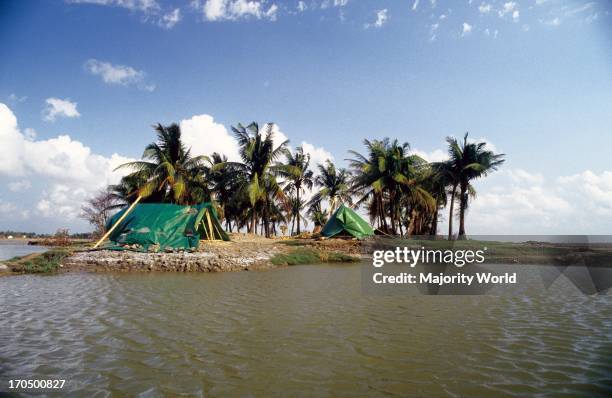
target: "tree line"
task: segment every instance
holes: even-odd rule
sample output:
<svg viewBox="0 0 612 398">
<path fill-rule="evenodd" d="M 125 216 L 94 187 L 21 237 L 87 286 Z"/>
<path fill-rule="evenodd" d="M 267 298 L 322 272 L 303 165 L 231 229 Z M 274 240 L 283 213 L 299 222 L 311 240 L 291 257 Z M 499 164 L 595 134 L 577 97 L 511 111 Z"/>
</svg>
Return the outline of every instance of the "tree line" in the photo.
<svg viewBox="0 0 612 398">
<path fill-rule="evenodd" d="M 381 233 L 401 236 L 438 235 L 438 223 L 443 209 L 448 208 L 449 238 L 454 238 L 453 221 L 456 215 L 459 221 L 458 238 L 466 237 L 465 216 L 470 202 L 476 193 L 472 182 L 494 171 L 504 162 L 504 155 L 488 150 L 485 142 L 469 141 L 467 132 L 461 141 L 447 136 L 448 161 L 430 162 L 411 152 L 409 143 L 388 139 L 363 141 L 365 152 L 349 150 L 348 168 L 337 168 L 329 159 L 324 164 L 312 165 L 310 155 L 300 146 L 291 151 L 288 141 L 275 144 L 272 122 L 261 126 L 254 122 L 245 127 L 240 123 L 230 128 L 239 145 L 240 161 L 231 161 L 222 153 L 194 156 L 182 140 L 180 126 L 176 124 L 154 126 L 157 140 L 146 147 L 140 160 L 123 164 L 117 169 L 129 171 L 118 184 L 110 186 L 83 206 L 83 216 L 101 231 L 108 216 L 115 210 L 131 203 L 141 196 L 141 202 L 170 203 L 187 205 L 210 201 L 215 204 L 220 218 L 229 232 L 241 230 L 270 237 L 281 233 L 300 234 L 303 226 L 313 223 L 315 231 L 321 228 L 340 205 L 365 209 L 373 226 Z"/>
</svg>

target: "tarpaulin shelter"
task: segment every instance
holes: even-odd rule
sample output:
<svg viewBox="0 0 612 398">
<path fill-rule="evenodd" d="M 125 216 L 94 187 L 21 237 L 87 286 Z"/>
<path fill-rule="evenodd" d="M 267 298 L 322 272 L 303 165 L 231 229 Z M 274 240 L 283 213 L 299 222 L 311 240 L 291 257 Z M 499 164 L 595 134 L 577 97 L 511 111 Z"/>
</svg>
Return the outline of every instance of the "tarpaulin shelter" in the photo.
<svg viewBox="0 0 612 398">
<path fill-rule="evenodd" d="M 338 235 L 350 235 L 359 239 L 374 235 L 374 229 L 361 217 L 353 210 L 348 207 L 341 205 L 330 218 L 321 231 L 322 236 L 330 237 Z"/>
<path fill-rule="evenodd" d="M 166 249 L 182 249 L 197 248 L 200 239 L 211 240 L 229 240 L 218 219 L 216 211 L 210 201 L 196 205 L 188 206 L 160 203 L 140 203 L 130 209 L 124 208 L 112 217 L 107 223 L 107 230 L 120 221 L 108 238 L 114 244 L 109 248 L 116 249 L 132 249 L 146 251 L 162 251 Z M 128 214 L 124 218 L 123 216 L 129 210 Z"/>
</svg>

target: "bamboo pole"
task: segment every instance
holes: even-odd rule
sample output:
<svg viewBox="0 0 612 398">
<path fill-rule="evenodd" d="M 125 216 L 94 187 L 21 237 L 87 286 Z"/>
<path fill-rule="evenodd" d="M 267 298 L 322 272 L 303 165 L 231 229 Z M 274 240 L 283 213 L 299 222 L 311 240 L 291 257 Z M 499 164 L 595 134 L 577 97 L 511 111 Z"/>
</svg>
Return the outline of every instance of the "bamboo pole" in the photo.
<svg viewBox="0 0 612 398">
<path fill-rule="evenodd" d="M 142 198 L 143 197 L 139 195 L 138 197 L 130 206 L 126 211 L 115 223 L 93 247 L 93 248 L 97 248 L 104 240 L 106 240 L 115 229 L 125 218 L 133 209 L 138 203 Z"/>
<path fill-rule="evenodd" d="M 209 233 L 205 222 L 203 218 L 201 221 L 201 223 L 202 227 L 205 233 L 206 239 L 206 240 L 210 240 Z"/>
<path fill-rule="evenodd" d="M 210 232 L 211 239 L 209 240 L 214 240 L 214 231 L 209 212 L 211 211 L 207 210 L 206 213 L 206 217 L 207 219 Z"/>
<path fill-rule="evenodd" d="M 215 240 L 223 240 L 223 236 L 220 231 L 216 224 L 213 224 L 214 228 L 217 233 L 219 237 L 220 238 Z"/>
</svg>

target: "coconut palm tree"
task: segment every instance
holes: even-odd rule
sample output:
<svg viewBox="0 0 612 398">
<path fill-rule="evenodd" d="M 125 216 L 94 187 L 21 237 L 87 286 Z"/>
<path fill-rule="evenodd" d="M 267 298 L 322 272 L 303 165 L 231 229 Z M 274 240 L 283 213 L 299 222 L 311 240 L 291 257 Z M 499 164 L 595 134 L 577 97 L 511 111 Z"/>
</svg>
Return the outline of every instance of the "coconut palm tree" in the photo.
<svg viewBox="0 0 612 398">
<path fill-rule="evenodd" d="M 349 151 L 355 157 L 349 161 L 353 171 L 353 190 L 361 196 L 358 203 L 369 200 L 368 206 L 372 220 L 378 218 L 380 228 L 391 233 L 396 233 L 396 227 L 401 226 L 401 205 L 410 209 L 409 214 L 411 224 L 409 229 L 413 229 L 417 214 L 417 206 L 426 209 L 433 207 L 433 198 L 420 184 L 419 173 L 427 164 L 423 159 L 416 155 L 409 154 L 409 143 L 400 143 L 396 140 L 391 142 L 388 137 L 381 140 L 363 140 L 368 152 L 365 156 L 355 151 Z M 390 226 L 386 223 L 387 215 L 390 220 Z"/>
<path fill-rule="evenodd" d="M 313 185 L 313 172 L 309 170 L 310 154 L 304 153 L 302 146 L 296 148 L 295 154 L 288 151 L 285 152 L 285 162 L 276 164 L 274 168 L 275 173 L 285 180 L 284 189 L 286 193 L 295 194 L 295 201 L 292 201 L 292 207 L 293 211 L 292 218 L 295 218 L 297 222 L 297 234 L 300 235 L 300 213 L 305 202 L 301 200 L 300 195 L 307 189 L 312 189 Z"/>
<path fill-rule="evenodd" d="M 317 229 L 319 229 L 327 223 L 329 214 L 328 212 L 322 209 L 321 202 L 312 203 L 308 210 L 308 214 L 311 220 L 314 224 L 315 230 L 314 228 L 313 232 L 318 232 Z"/>
<path fill-rule="evenodd" d="M 120 165 L 116 170 L 125 168 L 133 170 L 126 178 L 126 186 L 132 183 L 137 183 L 137 195 L 147 198 L 156 195 L 156 201 L 183 204 L 194 204 L 208 199 L 210 195 L 206 187 L 203 171 L 205 162 L 210 160 L 205 156 L 192 157 L 190 151 L 181 140 L 181 129 L 176 123 L 166 127 L 159 124 L 154 126 L 157 136 L 157 142 L 152 143 L 147 146 L 142 156 L 143 160 L 130 162 Z"/>
<path fill-rule="evenodd" d="M 309 206 L 326 200 L 330 205 L 328 213 L 331 215 L 341 203 L 347 203 L 352 206 L 352 198 L 350 188 L 350 180 L 351 176 L 349 172 L 343 168 L 337 170 L 335 166 L 330 160 L 326 160 L 325 165 L 318 165 L 319 172 L 314 181 L 315 184 L 319 189 L 313 196 L 309 202 Z"/>
<path fill-rule="evenodd" d="M 249 231 L 254 233 L 259 213 L 263 221 L 267 226 L 266 207 L 270 202 L 269 189 L 274 189 L 273 196 L 279 196 L 280 189 L 276 190 L 277 185 L 275 177 L 270 171 L 270 167 L 286 150 L 287 140 L 275 146 L 273 139 L 273 123 L 266 123 L 261 131 L 257 123 L 253 122 L 246 127 L 239 123 L 236 127 L 232 126 L 232 131 L 239 144 L 239 151 L 242 161 L 238 163 L 234 162 L 230 163 L 237 173 L 244 175 L 244 182 L 238 191 L 248 198 L 251 209 L 250 215 L 251 219 Z"/>
<path fill-rule="evenodd" d="M 449 240 L 452 236 L 452 227 L 453 205 L 457 189 L 459 189 L 458 195 L 459 203 L 459 226 L 458 239 L 465 239 L 465 212 L 468 208 L 469 198 L 475 196 L 475 191 L 471 183 L 472 180 L 483 177 L 496 170 L 505 161 L 504 154 L 496 154 L 492 151 L 486 150 L 486 142 L 468 142 L 468 133 L 466 133 L 461 144 L 453 137 L 447 137 L 449 159 L 447 167 L 447 171 L 452 183 L 451 197 L 449 219 Z"/>
</svg>

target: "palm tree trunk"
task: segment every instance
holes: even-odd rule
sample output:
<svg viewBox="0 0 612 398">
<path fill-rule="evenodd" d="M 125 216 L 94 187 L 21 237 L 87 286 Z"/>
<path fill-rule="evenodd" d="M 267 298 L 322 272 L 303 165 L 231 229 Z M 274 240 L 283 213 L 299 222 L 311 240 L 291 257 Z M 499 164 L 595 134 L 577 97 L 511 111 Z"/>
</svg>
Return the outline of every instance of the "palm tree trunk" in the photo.
<svg viewBox="0 0 612 398">
<path fill-rule="evenodd" d="M 459 228 L 458 239 L 466 239 L 465 224 L 465 211 L 467 207 L 467 202 L 468 198 L 467 191 L 467 184 L 462 183 L 460 187 L 460 210 L 459 221 L 460 223 Z"/>
<path fill-rule="evenodd" d="M 256 234 L 256 229 L 255 231 L 256 225 L 256 219 L 255 208 L 253 207 L 252 211 L 251 222 L 250 233 Z"/>
<path fill-rule="evenodd" d="M 456 182 L 453 186 L 451 194 L 449 210 L 449 225 L 448 240 L 452 240 L 453 238 L 453 222 L 454 204 L 454 200 L 456 192 L 457 186 Z"/>
<path fill-rule="evenodd" d="M 431 223 L 430 234 L 431 236 L 435 236 L 437 235 L 438 217 L 439 209 L 436 203 L 436 208 L 433 214 L 432 225 Z"/>
<path fill-rule="evenodd" d="M 291 223 L 291 229 L 290 236 L 293 236 L 295 225 L 295 214 L 292 214 L 291 221 L 292 225 Z"/>
<path fill-rule="evenodd" d="M 299 236 L 300 232 L 300 201 L 299 186 L 296 192 L 296 196 L 297 204 L 296 208 L 297 226 L 297 233 Z"/>
</svg>

